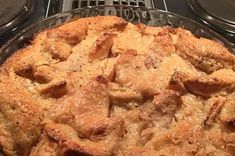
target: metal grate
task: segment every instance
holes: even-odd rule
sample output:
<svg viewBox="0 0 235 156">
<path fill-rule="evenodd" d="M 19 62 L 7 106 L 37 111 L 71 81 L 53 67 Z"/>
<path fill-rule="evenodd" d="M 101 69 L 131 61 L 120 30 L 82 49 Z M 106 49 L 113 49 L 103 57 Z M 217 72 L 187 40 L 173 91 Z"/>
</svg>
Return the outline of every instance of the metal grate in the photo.
<svg viewBox="0 0 235 156">
<path fill-rule="evenodd" d="M 149 8 L 154 8 L 154 5 L 153 0 L 63 0 L 62 11 L 65 11 L 73 9 L 85 7 L 90 6 L 107 5 L 116 5 L 114 4 L 123 5 L 139 6 L 143 6 Z"/>
</svg>

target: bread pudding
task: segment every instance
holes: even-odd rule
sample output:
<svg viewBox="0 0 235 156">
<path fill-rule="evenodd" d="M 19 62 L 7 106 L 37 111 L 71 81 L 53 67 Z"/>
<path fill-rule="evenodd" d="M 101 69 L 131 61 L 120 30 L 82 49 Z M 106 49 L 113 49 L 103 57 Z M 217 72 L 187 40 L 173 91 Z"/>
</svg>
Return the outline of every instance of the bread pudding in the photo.
<svg viewBox="0 0 235 156">
<path fill-rule="evenodd" d="M 96 17 L 82 18 L 57 27 L 45 30 L 36 34 L 30 45 L 18 51 L 8 59 L 0 68 L 0 146 L 3 154 L 8 156 L 52 156 L 69 155 L 114 156 L 235 156 L 235 57 L 221 43 L 204 38 L 197 38 L 189 31 L 181 28 L 163 27 L 153 27 L 142 24 L 132 24 L 119 17 L 111 16 L 98 16 Z"/>
</svg>

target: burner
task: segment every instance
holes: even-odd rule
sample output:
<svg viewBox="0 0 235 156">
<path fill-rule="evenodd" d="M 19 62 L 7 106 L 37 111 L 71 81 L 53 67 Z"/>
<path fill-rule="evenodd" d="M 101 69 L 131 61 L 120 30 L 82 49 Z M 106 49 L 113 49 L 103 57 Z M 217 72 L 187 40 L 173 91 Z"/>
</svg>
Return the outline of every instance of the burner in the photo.
<svg viewBox="0 0 235 156">
<path fill-rule="evenodd" d="M 225 0 L 227 1 L 221 0 L 188 0 L 188 3 L 191 9 L 200 17 L 203 22 L 212 28 L 226 35 L 226 36 L 235 40 L 235 8 L 235 1 L 233 0 Z"/>
<path fill-rule="evenodd" d="M 26 19 L 28 18 L 32 11 L 33 7 L 34 0 L 0 0 L 0 36 L 2 36 L 9 33 L 9 31 L 14 31 L 20 23 L 21 23 Z"/>
</svg>

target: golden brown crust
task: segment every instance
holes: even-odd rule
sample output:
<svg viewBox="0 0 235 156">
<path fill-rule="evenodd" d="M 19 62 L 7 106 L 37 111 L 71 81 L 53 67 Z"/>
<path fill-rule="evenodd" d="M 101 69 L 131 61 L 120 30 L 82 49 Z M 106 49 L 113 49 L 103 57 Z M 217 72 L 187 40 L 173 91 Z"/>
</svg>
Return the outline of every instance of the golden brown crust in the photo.
<svg viewBox="0 0 235 156">
<path fill-rule="evenodd" d="M 235 80 L 234 75 L 235 77 L 235 73 L 233 70 L 227 69 L 221 69 L 223 70 L 218 70 L 209 75 L 202 76 L 198 77 L 193 77 L 190 75 L 184 74 L 184 78 L 181 79 L 182 83 L 183 81 L 184 86 L 188 91 L 197 95 L 204 96 L 210 96 L 221 91 L 233 92 L 234 90 Z"/>
<path fill-rule="evenodd" d="M 89 56 L 91 60 L 96 59 L 97 59 L 101 60 L 107 58 L 110 54 L 111 56 L 110 51 L 113 45 L 113 41 L 111 35 L 107 33 L 103 34 L 95 41 L 95 42 L 91 48 L 89 54 Z"/>
<path fill-rule="evenodd" d="M 54 156 L 61 155 L 63 154 L 62 152 L 64 151 L 61 151 L 61 147 L 59 147 L 59 145 L 53 140 L 48 138 L 46 134 L 43 134 L 38 142 L 36 146 L 31 149 L 30 156 L 43 156 L 41 155 L 48 156 Z"/>
<path fill-rule="evenodd" d="M 222 45 L 218 42 L 203 38 L 199 38 L 199 39 L 193 36 L 191 32 L 178 28 L 176 33 L 177 39 L 175 46 L 179 55 L 187 59 L 194 65 L 201 70 L 206 71 L 204 72 L 210 73 L 215 71 L 219 69 L 228 68 L 235 70 L 235 65 L 234 67 L 235 60 L 234 56 Z"/>
<path fill-rule="evenodd" d="M 235 108 L 235 98 L 234 100 L 235 96 L 235 93 L 233 93 L 227 97 L 226 103 L 225 103 L 223 108 L 221 109 L 220 118 L 223 122 L 229 122 L 233 123 L 235 120 L 235 112 L 234 114 Z"/>
<path fill-rule="evenodd" d="M 12 152 L 19 154 L 21 153 L 26 155 L 29 154 L 30 149 L 36 141 L 40 135 L 42 128 L 41 124 L 43 116 L 43 113 L 39 105 L 30 95 L 25 89 L 14 82 L 8 80 L 8 77 L 1 76 L 1 80 L 0 87 L 1 88 L 0 95 L 0 111 L 7 123 L 5 128 L 7 128 L 11 135 L 5 135 L 1 137 L 5 138 L 5 136 L 10 139 L 10 141 L 14 140 L 12 146 L 14 147 Z"/>
<path fill-rule="evenodd" d="M 45 30 L 35 35 L 31 45 L 16 52 L 0 67 L 0 146 L 5 155 L 58 156 L 62 155 L 125 156 L 133 155 L 146 156 L 190 156 L 194 155 L 199 156 L 209 155 L 214 156 L 230 156 L 235 155 L 235 130 L 234 126 L 235 120 L 235 56 L 219 43 L 203 38 L 196 38 L 188 31 L 181 28 L 161 27 L 152 27 L 141 24 L 134 25 L 121 18 L 112 16 L 98 16 L 96 17 L 82 18 L 57 27 Z"/>
</svg>

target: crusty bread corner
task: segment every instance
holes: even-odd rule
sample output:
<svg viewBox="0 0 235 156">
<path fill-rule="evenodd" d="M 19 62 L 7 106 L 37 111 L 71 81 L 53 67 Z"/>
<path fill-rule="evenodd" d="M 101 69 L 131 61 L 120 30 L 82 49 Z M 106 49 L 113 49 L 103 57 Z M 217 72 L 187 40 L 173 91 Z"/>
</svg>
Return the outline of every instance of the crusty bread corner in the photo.
<svg viewBox="0 0 235 156">
<path fill-rule="evenodd" d="M 64 155 L 123 156 L 157 156 L 164 155 L 171 156 L 212 155 L 231 156 L 235 155 L 235 131 L 234 127 L 235 119 L 235 56 L 228 51 L 225 47 L 218 42 L 203 38 L 197 38 L 189 31 L 181 28 L 161 27 L 152 27 L 141 24 L 132 24 L 119 17 L 111 16 L 98 16 L 79 19 L 54 28 L 47 29 L 36 34 L 30 45 L 18 51 L 8 58 L 0 68 L 0 143 L 1 151 L 6 155 L 32 156 L 51 155 L 55 156 Z"/>
</svg>

